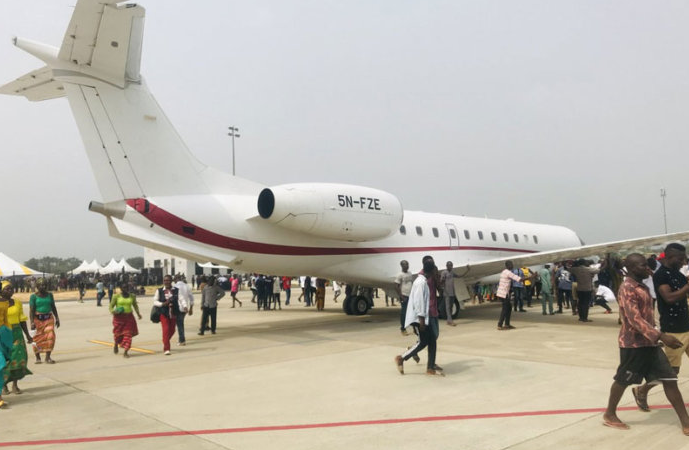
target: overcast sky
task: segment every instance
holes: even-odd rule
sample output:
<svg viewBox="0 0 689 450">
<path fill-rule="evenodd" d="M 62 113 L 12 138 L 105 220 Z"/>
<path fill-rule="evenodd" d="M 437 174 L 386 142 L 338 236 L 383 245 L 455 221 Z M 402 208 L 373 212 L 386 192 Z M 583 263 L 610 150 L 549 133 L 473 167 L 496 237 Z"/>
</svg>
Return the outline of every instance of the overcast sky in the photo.
<svg viewBox="0 0 689 450">
<path fill-rule="evenodd" d="M 308 181 L 348 183 L 375 187 L 398 195 L 406 209 L 564 225 L 574 229 L 588 244 L 663 233 L 661 186 L 667 189 L 668 232 L 689 230 L 689 212 L 686 205 L 689 78 L 686 46 L 689 41 L 689 3 L 682 1 L 457 1 L 227 1 L 152 0 L 140 2 L 147 10 L 142 72 L 155 96 L 193 152 L 205 163 L 231 172 L 231 154 L 227 126 L 238 126 L 237 174 L 270 185 Z M 3 206 L 0 216 L 0 251 L 22 261 L 46 255 L 101 260 L 142 255 L 142 248 L 108 237 L 104 217 L 87 211 L 89 201 L 100 197 L 66 99 L 35 103 L 8 96 L 0 97 Z M 41 62 L 10 45 L 14 34 L 59 46 L 75 0 L 24 0 L 0 4 L 0 84 L 41 66 Z"/>
</svg>

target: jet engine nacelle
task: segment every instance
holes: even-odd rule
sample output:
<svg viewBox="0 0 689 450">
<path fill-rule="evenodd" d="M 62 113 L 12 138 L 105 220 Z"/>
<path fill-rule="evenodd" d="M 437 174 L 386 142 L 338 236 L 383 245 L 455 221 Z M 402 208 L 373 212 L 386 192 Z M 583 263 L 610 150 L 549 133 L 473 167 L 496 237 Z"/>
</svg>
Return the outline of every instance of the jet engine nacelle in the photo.
<svg viewBox="0 0 689 450">
<path fill-rule="evenodd" d="M 403 209 L 399 200 L 393 195 L 380 190 L 364 187 L 340 184 L 318 183 L 303 183 L 277 186 L 263 189 L 258 198 L 258 212 L 262 218 L 281 227 L 320 237 L 345 241 L 367 241 L 380 239 L 388 236 L 397 231 L 403 219 Z"/>
</svg>

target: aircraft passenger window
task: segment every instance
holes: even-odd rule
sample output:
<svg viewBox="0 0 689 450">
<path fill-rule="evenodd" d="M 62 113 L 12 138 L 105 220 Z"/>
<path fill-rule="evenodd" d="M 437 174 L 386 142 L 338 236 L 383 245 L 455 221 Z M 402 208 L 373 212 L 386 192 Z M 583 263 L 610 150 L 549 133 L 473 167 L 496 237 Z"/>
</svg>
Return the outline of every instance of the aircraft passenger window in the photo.
<svg viewBox="0 0 689 450">
<path fill-rule="evenodd" d="M 483 240 L 483 233 L 482 231 L 478 231 L 478 236 L 480 240 Z"/>
<path fill-rule="evenodd" d="M 420 226 L 416 226 L 416 232 L 418 236 L 422 236 L 423 232 L 422 234 L 422 228 Z"/>
<path fill-rule="evenodd" d="M 456 239 L 457 237 L 456 233 L 454 229 L 450 228 L 449 231 L 450 235 L 452 239 Z"/>
<path fill-rule="evenodd" d="M 401 225 L 399 230 L 401 235 L 406 235 L 406 227 L 403 225 Z"/>
<path fill-rule="evenodd" d="M 528 242 L 528 235 L 524 234 L 524 238 L 525 242 Z"/>
<path fill-rule="evenodd" d="M 519 238 L 517 234 L 515 232 L 514 236 L 513 234 L 515 242 L 519 242 Z"/>
<path fill-rule="evenodd" d="M 439 237 L 439 233 L 437 228 L 433 227 L 432 230 L 432 232 L 435 238 Z"/>
<path fill-rule="evenodd" d="M 468 230 L 464 230 L 464 235 L 466 239 L 470 239 L 470 234 Z"/>
<path fill-rule="evenodd" d="M 536 235 L 533 235 L 533 239 L 535 244 L 538 244 L 538 239 Z"/>
<path fill-rule="evenodd" d="M 507 233 L 503 233 L 503 235 L 505 242 L 509 242 L 509 238 Z"/>
<path fill-rule="evenodd" d="M 491 236 L 493 241 L 497 241 L 497 237 L 495 232 L 491 232 Z"/>
</svg>

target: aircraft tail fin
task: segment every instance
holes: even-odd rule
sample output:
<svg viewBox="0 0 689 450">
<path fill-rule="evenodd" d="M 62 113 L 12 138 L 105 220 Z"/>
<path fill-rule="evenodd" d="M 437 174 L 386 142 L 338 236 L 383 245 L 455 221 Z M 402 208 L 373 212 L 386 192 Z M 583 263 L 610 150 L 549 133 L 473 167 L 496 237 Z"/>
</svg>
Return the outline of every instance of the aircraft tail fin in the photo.
<svg viewBox="0 0 689 450">
<path fill-rule="evenodd" d="M 0 88 L 0 93 L 22 95 L 33 101 L 60 97 L 66 95 L 80 131 L 94 174 L 104 201 L 109 202 L 125 199 L 169 195 L 183 195 L 206 194 L 210 191 L 204 179 L 213 179 L 227 186 L 232 178 L 200 163 L 190 152 L 148 89 L 139 71 L 141 55 L 145 11 L 143 7 L 110 0 L 78 0 L 60 49 L 31 41 L 15 38 L 15 45 L 44 61 L 46 66 Z"/>
</svg>

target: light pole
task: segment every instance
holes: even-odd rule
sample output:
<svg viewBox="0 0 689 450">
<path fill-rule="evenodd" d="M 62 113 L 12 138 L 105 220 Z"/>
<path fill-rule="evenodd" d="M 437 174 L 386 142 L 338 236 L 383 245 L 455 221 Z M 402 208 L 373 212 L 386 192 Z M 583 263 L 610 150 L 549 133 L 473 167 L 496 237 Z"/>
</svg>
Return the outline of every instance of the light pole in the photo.
<svg viewBox="0 0 689 450">
<path fill-rule="evenodd" d="M 664 224 L 665 234 L 667 234 L 667 228 L 666 207 L 665 201 L 666 195 L 666 189 L 661 187 L 660 191 L 660 195 L 662 199 L 663 209 Z"/>
<path fill-rule="evenodd" d="M 234 177 L 235 173 L 235 138 L 239 138 L 240 136 L 238 127 L 231 126 L 227 128 L 230 130 L 228 134 L 232 139 L 232 174 Z"/>
</svg>

